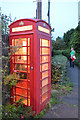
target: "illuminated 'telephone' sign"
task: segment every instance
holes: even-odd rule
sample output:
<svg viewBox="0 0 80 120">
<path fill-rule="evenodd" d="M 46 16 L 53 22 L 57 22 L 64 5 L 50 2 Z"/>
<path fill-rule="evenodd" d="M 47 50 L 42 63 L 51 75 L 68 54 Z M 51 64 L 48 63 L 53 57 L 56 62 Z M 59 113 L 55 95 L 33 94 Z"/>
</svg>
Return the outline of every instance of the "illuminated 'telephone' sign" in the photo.
<svg viewBox="0 0 80 120">
<path fill-rule="evenodd" d="M 24 26 L 12 28 L 12 32 L 18 32 L 22 31 L 31 30 L 33 29 L 33 26 L 31 25 L 27 25 L 29 26 Z"/>
<path fill-rule="evenodd" d="M 46 33 L 50 34 L 50 31 L 47 29 L 41 26 L 38 26 L 38 30 Z"/>
</svg>

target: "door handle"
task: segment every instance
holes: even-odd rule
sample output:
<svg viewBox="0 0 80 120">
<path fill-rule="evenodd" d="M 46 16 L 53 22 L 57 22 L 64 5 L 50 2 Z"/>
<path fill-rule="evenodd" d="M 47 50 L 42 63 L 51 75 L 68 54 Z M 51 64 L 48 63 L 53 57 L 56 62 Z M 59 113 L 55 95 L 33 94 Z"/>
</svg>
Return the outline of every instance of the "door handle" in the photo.
<svg viewBox="0 0 80 120">
<path fill-rule="evenodd" d="M 31 67 L 31 72 L 33 69 L 33 67 Z"/>
</svg>

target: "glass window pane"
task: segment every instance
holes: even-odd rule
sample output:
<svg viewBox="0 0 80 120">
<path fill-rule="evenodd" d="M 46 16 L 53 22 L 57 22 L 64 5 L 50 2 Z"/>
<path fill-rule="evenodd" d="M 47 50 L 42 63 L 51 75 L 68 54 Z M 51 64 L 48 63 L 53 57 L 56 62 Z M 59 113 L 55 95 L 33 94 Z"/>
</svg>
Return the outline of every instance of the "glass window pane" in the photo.
<svg viewBox="0 0 80 120">
<path fill-rule="evenodd" d="M 48 99 L 48 93 L 45 93 L 42 97 L 42 103 L 47 97 Z"/>
<path fill-rule="evenodd" d="M 28 106 L 30 106 L 30 99 L 28 99 Z"/>
<path fill-rule="evenodd" d="M 21 80 L 17 83 L 16 87 L 22 87 L 27 89 L 27 81 Z"/>
<path fill-rule="evenodd" d="M 27 79 L 27 73 L 23 73 L 19 72 L 19 74 L 17 71 L 16 76 L 20 78 L 18 79 Z"/>
<path fill-rule="evenodd" d="M 27 90 L 20 88 L 16 88 L 16 94 L 22 96 L 27 97 Z"/>
<path fill-rule="evenodd" d="M 27 53 L 27 47 L 20 47 L 22 48 L 16 47 L 18 48 L 14 51 L 16 51 L 15 54 L 18 55 L 26 55 Z"/>
<path fill-rule="evenodd" d="M 41 42 L 42 40 L 40 38 L 40 46 L 42 46 Z"/>
<path fill-rule="evenodd" d="M 30 46 L 30 38 L 28 38 L 28 46 Z"/>
<path fill-rule="evenodd" d="M 49 54 L 49 48 L 42 48 L 42 55 L 46 55 Z"/>
<path fill-rule="evenodd" d="M 28 47 L 28 55 L 30 55 L 30 47 Z"/>
<path fill-rule="evenodd" d="M 28 56 L 28 64 L 30 64 L 30 56 Z"/>
<path fill-rule="evenodd" d="M 27 71 L 27 65 L 17 64 L 15 66 L 17 71 L 18 70 Z"/>
<path fill-rule="evenodd" d="M 42 87 L 48 84 L 48 78 L 46 78 L 46 79 L 42 81 Z"/>
<path fill-rule="evenodd" d="M 42 88 L 42 94 L 43 94 L 48 91 L 48 86 L 46 86 Z"/>
<path fill-rule="evenodd" d="M 47 76 L 48 78 L 48 71 L 44 71 L 46 72 L 42 72 L 42 79 L 46 78 Z"/>
<path fill-rule="evenodd" d="M 27 56 L 15 56 L 15 63 L 27 63 Z"/>
<path fill-rule="evenodd" d="M 14 39 L 12 39 L 12 46 L 14 46 Z"/>
<path fill-rule="evenodd" d="M 48 41 L 50 40 L 42 39 L 42 46 L 44 46 L 48 47 L 49 46 Z"/>
<path fill-rule="evenodd" d="M 26 38 L 18 38 L 20 39 L 15 39 L 15 46 L 27 46 L 27 42 Z"/>
<path fill-rule="evenodd" d="M 49 62 L 48 60 L 48 56 L 42 56 L 42 63 Z"/>
<path fill-rule="evenodd" d="M 48 70 L 48 63 L 46 64 L 42 64 L 42 71 Z"/>
<path fill-rule="evenodd" d="M 40 65 L 40 73 L 42 71 L 41 66 L 43 65 Z"/>
<path fill-rule="evenodd" d="M 23 101 L 22 101 L 26 106 L 27 104 L 27 98 L 25 98 L 21 96 L 16 96 L 16 101 L 19 101 L 22 97 Z"/>
</svg>

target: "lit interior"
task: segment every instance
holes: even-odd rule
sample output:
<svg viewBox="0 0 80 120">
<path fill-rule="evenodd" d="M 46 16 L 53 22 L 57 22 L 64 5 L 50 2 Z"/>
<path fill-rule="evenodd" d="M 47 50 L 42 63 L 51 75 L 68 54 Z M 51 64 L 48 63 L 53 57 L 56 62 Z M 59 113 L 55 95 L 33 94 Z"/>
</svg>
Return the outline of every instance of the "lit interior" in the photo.
<svg viewBox="0 0 80 120">
<path fill-rule="evenodd" d="M 47 78 L 43 80 L 42 83 L 42 87 L 43 87 L 48 84 L 48 78 Z"/>
<path fill-rule="evenodd" d="M 42 72 L 42 79 L 46 78 L 47 76 L 48 78 L 48 71 L 44 71 L 46 72 Z"/>
<path fill-rule="evenodd" d="M 42 94 L 43 94 L 48 91 L 48 86 L 46 86 L 42 88 Z"/>
<path fill-rule="evenodd" d="M 27 82 L 23 80 L 21 80 L 17 83 L 16 87 L 20 87 L 28 89 L 27 88 Z"/>
<path fill-rule="evenodd" d="M 18 51 L 16 51 L 12 58 L 13 59 L 12 62 L 14 64 L 14 68 L 15 76 L 18 77 L 19 77 L 19 82 L 15 85 L 17 86 L 13 88 L 13 93 L 15 97 L 14 96 L 14 101 L 18 101 L 19 99 L 23 98 L 23 103 L 28 106 L 30 106 L 30 38 L 20 38 L 18 39 L 12 39 L 12 46 L 17 46 Z M 20 46 L 22 47 L 19 47 Z"/>
<path fill-rule="evenodd" d="M 44 39 L 40 39 L 40 46 L 50 47 L 48 46 L 50 46 L 49 41 L 49 40 Z M 42 45 L 41 43 L 42 41 Z"/>
<path fill-rule="evenodd" d="M 48 93 L 45 93 L 42 97 L 42 102 L 48 98 Z"/>
<path fill-rule="evenodd" d="M 41 84 L 40 85 L 42 89 L 41 91 L 43 91 L 41 93 L 40 104 L 48 98 L 48 92 L 49 88 L 48 88 L 49 74 L 49 64 L 50 50 L 50 41 L 45 39 L 40 39 L 40 76 L 41 74 L 40 78 Z"/>
<path fill-rule="evenodd" d="M 42 71 L 48 70 L 48 63 L 44 64 L 42 64 Z"/>
</svg>

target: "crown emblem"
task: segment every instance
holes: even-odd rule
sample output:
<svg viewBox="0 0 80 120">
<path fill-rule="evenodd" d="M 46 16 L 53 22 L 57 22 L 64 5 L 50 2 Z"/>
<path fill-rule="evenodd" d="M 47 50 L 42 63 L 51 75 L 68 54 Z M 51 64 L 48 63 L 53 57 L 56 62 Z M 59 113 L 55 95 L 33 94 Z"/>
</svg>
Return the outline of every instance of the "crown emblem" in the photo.
<svg viewBox="0 0 80 120">
<path fill-rule="evenodd" d="M 19 24 L 21 26 L 25 24 L 21 21 Z"/>
</svg>

